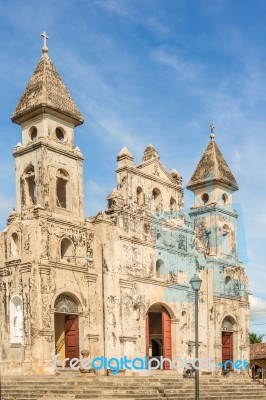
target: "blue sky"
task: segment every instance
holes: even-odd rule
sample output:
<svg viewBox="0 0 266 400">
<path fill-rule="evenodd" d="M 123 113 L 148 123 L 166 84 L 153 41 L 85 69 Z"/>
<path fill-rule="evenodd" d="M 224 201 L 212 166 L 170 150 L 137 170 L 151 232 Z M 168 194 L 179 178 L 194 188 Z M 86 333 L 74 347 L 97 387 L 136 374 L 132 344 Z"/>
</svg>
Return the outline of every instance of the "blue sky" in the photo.
<svg viewBox="0 0 266 400">
<path fill-rule="evenodd" d="M 266 278 L 264 257 L 266 222 L 265 202 L 266 186 L 265 163 L 266 141 L 266 26 L 265 22 L 266 4 L 264 0 L 230 0 L 86 0 L 6 1 L 0 0 L 0 130 L 0 226 L 4 229 L 6 219 L 15 204 L 14 170 L 12 152 L 17 142 L 21 140 L 20 128 L 10 122 L 10 117 L 41 55 L 42 39 L 39 34 L 45 29 L 49 37 L 48 44 L 50 57 L 75 100 L 85 119 L 84 125 L 76 129 L 76 143 L 85 155 L 84 172 L 84 187 L 87 216 L 105 208 L 105 198 L 115 185 L 116 155 L 125 144 L 139 163 L 147 143 L 152 143 L 159 152 L 161 160 L 169 170 L 176 168 L 187 183 L 209 140 L 209 124 L 213 121 L 216 127 L 216 140 L 240 186 L 240 191 L 235 194 L 235 200 L 243 210 L 248 256 L 247 271 L 254 296 L 252 303 L 252 324 L 265 324 L 252 326 L 253 331 L 266 334 Z M 186 206 L 192 203 L 192 195 L 186 192 Z"/>
</svg>

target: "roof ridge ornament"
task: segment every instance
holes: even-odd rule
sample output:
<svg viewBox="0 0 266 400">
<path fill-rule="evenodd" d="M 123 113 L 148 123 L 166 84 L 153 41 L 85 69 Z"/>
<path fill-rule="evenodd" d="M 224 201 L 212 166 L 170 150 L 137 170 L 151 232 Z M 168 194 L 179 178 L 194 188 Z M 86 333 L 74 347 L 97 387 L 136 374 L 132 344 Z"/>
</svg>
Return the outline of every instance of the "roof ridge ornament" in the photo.
<svg viewBox="0 0 266 400">
<path fill-rule="evenodd" d="M 47 41 L 48 37 L 45 31 L 40 34 L 43 38 L 43 43 L 42 52 L 45 53 L 43 54 L 48 53 L 48 49 L 46 39 Z"/>
<path fill-rule="evenodd" d="M 212 123 L 210 124 L 211 132 L 210 136 L 211 140 L 214 140 L 215 136 L 215 135 L 214 131 L 215 127 L 214 123 Z"/>
</svg>

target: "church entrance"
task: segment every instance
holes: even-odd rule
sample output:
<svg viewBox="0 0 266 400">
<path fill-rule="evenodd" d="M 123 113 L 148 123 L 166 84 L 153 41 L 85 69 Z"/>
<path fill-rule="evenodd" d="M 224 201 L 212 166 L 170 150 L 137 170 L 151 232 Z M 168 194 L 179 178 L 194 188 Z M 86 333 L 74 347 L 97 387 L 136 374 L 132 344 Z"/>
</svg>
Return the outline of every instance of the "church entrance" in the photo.
<svg viewBox="0 0 266 400">
<path fill-rule="evenodd" d="M 171 326 L 171 318 L 168 312 L 165 307 L 160 304 L 154 304 L 148 311 L 146 318 L 146 354 L 151 358 L 158 358 L 162 357 L 172 359 L 172 349 Z M 169 362 L 165 362 L 162 369 L 170 369 L 170 365 Z M 156 361 L 154 361 L 154 366 L 156 366 Z"/>
<path fill-rule="evenodd" d="M 225 368 L 223 369 L 232 369 L 233 358 L 233 326 L 232 322 L 228 319 L 223 320 L 222 329 L 222 362 L 223 364 L 228 361 L 232 361 L 230 362 L 232 363 L 228 362 Z"/>
<path fill-rule="evenodd" d="M 54 314 L 55 322 L 55 353 L 60 355 L 58 362 L 59 367 L 60 365 L 60 360 L 67 358 L 69 358 L 65 365 L 68 367 L 69 365 L 69 361 L 74 358 L 79 358 L 79 316 L 78 307 L 76 303 L 73 298 L 66 294 L 62 294 L 55 300 L 55 316 Z"/>
</svg>

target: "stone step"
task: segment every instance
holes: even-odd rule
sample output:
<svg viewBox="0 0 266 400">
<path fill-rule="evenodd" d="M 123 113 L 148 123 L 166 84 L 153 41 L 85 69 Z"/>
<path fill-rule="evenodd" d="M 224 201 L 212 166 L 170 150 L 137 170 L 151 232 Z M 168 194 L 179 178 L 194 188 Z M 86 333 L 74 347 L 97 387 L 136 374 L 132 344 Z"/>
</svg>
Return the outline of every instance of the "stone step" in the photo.
<svg viewBox="0 0 266 400">
<path fill-rule="evenodd" d="M 171 400 L 194 400 L 194 387 L 195 383 L 194 378 L 186 379 L 179 375 L 169 374 L 131 377 L 117 376 L 96 376 L 63 374 L 60 376 L 34 376 L 2 377 L 3 395 L 5 400 L 38 400 L 48 398 L 60 399 L 60 395 L 67 397 L 69 395 L 76 400 L 152 400 L 158 399 Z M 200 400 L 266 400 L 266 391 L 265 387 L 254 382 L 247 376 L 234 375 L 236 376 L 218 377 L 212 377 L 208 376 L 200 377 Z"/>
</svg>

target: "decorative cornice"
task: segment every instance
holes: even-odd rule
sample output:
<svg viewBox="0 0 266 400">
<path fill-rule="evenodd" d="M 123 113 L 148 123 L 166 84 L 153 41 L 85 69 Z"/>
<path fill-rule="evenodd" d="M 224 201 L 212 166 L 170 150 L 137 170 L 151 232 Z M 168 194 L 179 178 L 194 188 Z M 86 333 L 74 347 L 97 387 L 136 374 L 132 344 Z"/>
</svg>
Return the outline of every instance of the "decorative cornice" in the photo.
<svg viewBox="0 0 266 400">
<path fill-rule="evenodd" d="M 132 289 L 134 284 L 133 283 L 133 282 L 128 280 L 122 279 L 120 279 L 119 282 L 120 287 L 129 288 L 131 288 Z"/>
<path fill-rule="evenodd" d="M 97 279 L 98 275 L 94 273 L 88 272 L 86 274 L 86 279 L 88 283 L 95 283 Z"/>
<path fill-rule="evenodd" d="M 119 339 L 121 343 L 127 342 L 131 342 L 135 343 L 137 341 L 137 337 L 133 336 L 120 336 Z"/>
<path fill-rule="evenodd" d="M 156 177 L 152 175 L 145 173 L 137 168 L 137 166 L 123 166 L 116 169 L 116 173 L 119 173 L 125 170 L 128 172 L 130 172 L 136 175 L 138 175 L 155 182 L 157 183 L 161 183 L 162 185 L 170 187 L 175 190 L 179 191 L 181 194 L 182 189 L 182 185 L 181 184 L 168 182 L 156 176 Z M 173 179 L 167 170 L 167 175 L 169 175 L 169 181 L 170 179 L 172 180 Z"/>
<path fill-rule="evenodd" d="M 234 209 L 230 210 L 226 209 L 216 204 L 212 204 L 214 205 L 205 205 L 198 207 L 191 207 L 189 214 L 192 217 L 194 217 L 201 214 L 211 214 L 209 213 L 215 214 L 219 213 L 228 215 L 228 216 L 236 218 L 238 217 L 237 211 Z"/>
<path fill-rule="evenodd" d="M 31 272 L 32 264 L 29 262 L 25 263 L 24 263 L 20 265 L 20 272 L 23 273 Z"/>
<path fill-rule="evenodd" d="M 6 267 L 10 267 L 19 266 L 17 265 L 21 264 L 21 259 L 13 259 L 9 261 L 6 261 L 5 263 Z"/>
<path fill-rule="evenodd" d="M 51 267 L 62 269 L 78 272 L 83 272 L 81 273 L 87 272 L 87 265 L 85 266 L 78 266 L 74 264 L 66 264 L 58 262 L 51 262 Z"/>
<path fill-rule="evenodd" d="M 49 275 L 51 271 L 51 267 L 46 265 L 41 265 L 40 264 L 39 269 L 40 274 L 44 274 Z"/>
<path fill-rule="evenodd" d="M 99 340 L 100 335 L 98 334 L 88 334 L 87 337 L 88 340 L 94 342 L 100 341 Z"/>
<path fill-rule="evenodd" d="M 54 331 L 50 330 L 48 330 L 42 329 L 44 330 L 40 330 L 39 333 L 40 336 L 52 336 L 54 335 Z"/>
<path fill-rule="evenodd" d="M 155 241 L 155 239 L 153 239 L 153 243 L 150 243 L 144 240 L 141 240 L 136 238 L 120 235 L 119 238 L 121 240 L 129 242 L 143 246 L 149 247 L 154 249 L 163 251 L 167 251 L 167 253 L 175 254 L 188 257 L 195 259 L 197 256 L 197 255 L 189 253 L 185 251 L 181 251 L 180 249 L 173 248 L 169 248 L 165 246 L 158 246 L 160 245 L 154 243 Z"/>
<path fill-rule="evenodd" d="M 28 146 L 22 147 L 20 147 L 12 153 L 15 158 L 24 154 L 31 153 L 32 151 L 37 149 L 43 147 L 52 151 L 55 153 L 66 156 L 75 160 L 78 160 L 83 161 L 84 159 L 80 152 L 75 154 L 72 150 L 68 150 L 64 148 L 55 146 L 52 145 L 51 142 L 41 139 L 38 140 L 38 141 Z"/>
</svg>

